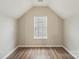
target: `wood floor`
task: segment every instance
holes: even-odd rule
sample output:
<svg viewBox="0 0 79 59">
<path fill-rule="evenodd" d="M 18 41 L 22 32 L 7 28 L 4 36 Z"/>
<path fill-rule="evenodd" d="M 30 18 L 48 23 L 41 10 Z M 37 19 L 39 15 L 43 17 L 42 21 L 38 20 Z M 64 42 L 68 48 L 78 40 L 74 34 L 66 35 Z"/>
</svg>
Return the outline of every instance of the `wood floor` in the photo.
<svg viewBox="0 0 79 59">
<path fill-rule="evenodd" d="M 74 59 L 69 53 L 62 48 L 18 48 L 12 55 L 7 58 L 8 59 Z"/>
</svg>

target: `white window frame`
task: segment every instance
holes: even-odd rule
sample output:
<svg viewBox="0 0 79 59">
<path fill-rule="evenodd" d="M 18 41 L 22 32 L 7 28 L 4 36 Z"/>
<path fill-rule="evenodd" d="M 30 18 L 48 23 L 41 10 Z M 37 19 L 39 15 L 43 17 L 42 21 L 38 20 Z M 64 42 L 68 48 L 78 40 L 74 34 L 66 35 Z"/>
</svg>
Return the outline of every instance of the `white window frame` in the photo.
<svg viewBox="0 0 79 59">
<path fill-rule="evenodd" d="M 47 39 L 48 38 L 47 35 L 47 16 L 34 16 L 34 39 Z M 43 17 L 45 19 L 46 29 L 46 36 L 44 38 L 43 36 L 39 37 L 35 35 L 35 31 L 36 33 L 35 29 L 36 25 L 35 24 L 36 18 L 40 18 L 38 17 Z"/>
</svg>

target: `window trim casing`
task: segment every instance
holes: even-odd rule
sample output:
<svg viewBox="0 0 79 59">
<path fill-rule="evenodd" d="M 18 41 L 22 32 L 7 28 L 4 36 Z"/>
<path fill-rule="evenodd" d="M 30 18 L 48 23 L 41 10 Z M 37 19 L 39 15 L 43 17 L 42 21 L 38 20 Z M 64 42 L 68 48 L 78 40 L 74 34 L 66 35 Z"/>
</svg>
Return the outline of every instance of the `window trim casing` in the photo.
<svg viewBox="0 0 79 59">
<path fill-rule="evenodd" d="M 36 17 L 45 17 L 46 19 L 46 27 L 47 25 L 46 29 L 48 27 L 47 24 L 47 20 L 48 20 L 47 16 L 34 16 L 34 39 L 48 39 L 48 34 L 46 30 L 46 36 L 44 37 L 39 37 L 35 36 L 35 21 Z"/>
</svg>

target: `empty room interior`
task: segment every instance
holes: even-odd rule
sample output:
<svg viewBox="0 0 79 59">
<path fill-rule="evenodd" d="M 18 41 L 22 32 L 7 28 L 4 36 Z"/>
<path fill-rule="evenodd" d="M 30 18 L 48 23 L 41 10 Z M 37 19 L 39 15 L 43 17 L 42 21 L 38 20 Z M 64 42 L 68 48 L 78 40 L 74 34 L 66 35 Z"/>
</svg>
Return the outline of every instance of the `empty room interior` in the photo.
<svg viewBox="0 0 79 59">
<path fill-rule="evenodd" d="M 79 0 L 0 0 L 0 59 L 79 59 Z"/>
</svg>

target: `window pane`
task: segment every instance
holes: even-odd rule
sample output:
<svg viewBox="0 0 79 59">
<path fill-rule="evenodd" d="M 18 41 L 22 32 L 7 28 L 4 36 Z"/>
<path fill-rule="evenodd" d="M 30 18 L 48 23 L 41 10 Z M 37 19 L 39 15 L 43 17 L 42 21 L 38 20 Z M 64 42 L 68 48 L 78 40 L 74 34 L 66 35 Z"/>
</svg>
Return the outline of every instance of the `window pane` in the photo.
<svg viewBox="0 0 79 59">
<path fill-rule="evenodd" d="M 34 19 L 34 38 L 37 39 L 41 38 L 42 39 L 47 39 L 47 16 L 40 16 L 42 17 L 38 16 L 35 16 Z"/>
</svg>

